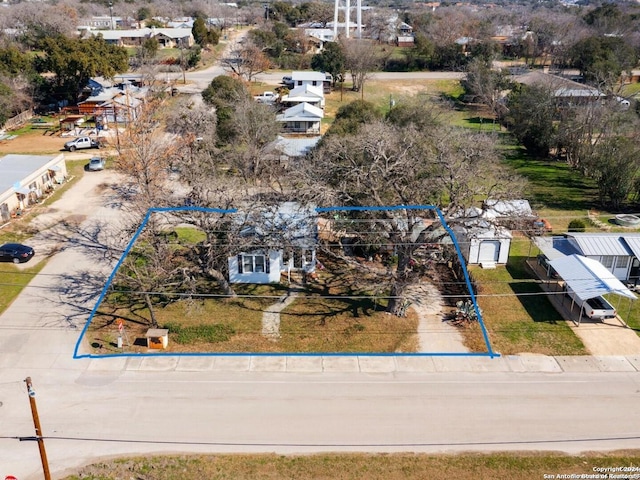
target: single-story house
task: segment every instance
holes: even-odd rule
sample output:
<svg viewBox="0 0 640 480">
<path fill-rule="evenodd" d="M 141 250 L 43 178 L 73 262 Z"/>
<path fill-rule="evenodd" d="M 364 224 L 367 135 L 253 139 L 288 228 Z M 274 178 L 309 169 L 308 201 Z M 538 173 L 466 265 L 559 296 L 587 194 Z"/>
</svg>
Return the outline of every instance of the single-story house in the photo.
<svg viewBox="0 0 640 480">
<path fill-rule="evenodd" d="M 325 103 L 324 93 L 322 87 L 314 87 L 306 84 L 302 86 L 293 88 L 288 94 L 283 96 L 280 101 L 288 107 L 294 106 L 301 103 L 306 103 L 319 108 L 324 109 Z"/>
<path fill-rule="evenodd" d="M 321 121 L 324 115 L 323 110 L 306 103 L 301 103 L 285 110 L 283 113 L 276 116 L 276 121 L 284 124 L 284 131 L 289 133 L 320 134 L 321 125 Z"/>
<path fill-rule="evenodd" d="M 268 210 L 245 216 L 242 220 L 248 225 L 242 232 L 242 236 L 251 242 L 255 241 L 255 247 L 247 246 L 235 255 L 228 258 L 229 279 L 230 283 L 248 283 L 263 284 L 280 282 L 282 273 L 288 275 L 296 271 L 311 273 L 315 271 L 316 261 L 316 247 L 318 239 L 316 210 L 312 207 L 306 207 L 294 202 L 286 202 Z"/>
<path fill-rule="evenodd" d="M 188 48 L 194 45 L 194 39 L 190 28 L 152 28 L 147 28 L 127 30 L 110 30 L 90 31 L 89 33 L 93 35 L 102 35 L 106 42 L 112 44 L 121 46 L 132 47 L 141 46 L 148 38 L 154 38 L 158 41 L 160 48 L 176 48 L 181 47 Z"/>
<path fill-rule="evenodd" d="M 619 280 L 636 283 L 640 277 L 640 233 L 608 232 L 569 232 L 560 237 L 535 237 L 533 240 L 535 244 L 546 257 L 551 260 L 574 254 L 581 255 L 599 262 Z"/>
<path fill-rule="evenodd" d="M 279 136 L 265 148 L 265 157 L 278 160 L 281 164 L 286 165 L 293 163 L 298 159 L 305 157 L 317 144 L 320 140 L 322 136 L 287 137 Z"/>
<path fill-rule="evenodd" d="M 53 156 L 8 154 L 0 158 L 0 218 L 5 222 L 28 206 L 37 202 L 46 192 L 51 190 L 58 184 L 63 182 L 67 174 L 65 159 L 63 154 Z"/>
</svg>

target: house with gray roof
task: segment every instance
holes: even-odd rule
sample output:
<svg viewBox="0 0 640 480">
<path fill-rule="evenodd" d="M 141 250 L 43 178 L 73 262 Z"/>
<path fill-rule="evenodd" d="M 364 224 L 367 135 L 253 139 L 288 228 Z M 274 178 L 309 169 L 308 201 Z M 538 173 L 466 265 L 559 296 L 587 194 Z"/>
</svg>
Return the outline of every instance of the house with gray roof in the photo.
<svg viewBox="0 0 640 480">
<path fill-rule="evenodd" d="M 0 157 L 0 219 L 4 222 L 9 221 L 11 217 L 17 215 L 25 209 L 34 204 L 47 192 L 51 191 L 66 178 L 67 172 L 64 154 L 53 156 L 10 154 Z"/>
<path fill-rule="evenodd" d="M 617 278 L 622 281 L 636 282 L 640 277 L 640 233 L 612 232 L 571 232 L 559 237 L 534 237 L 533 242 L 550 261 L 556 259 L 571 255 L 580 255 L 598 261 Z"/>
<path fill-rule="evenodd" d="M 295 88 L 281 98 L 280 102 L 288 107 L 294 106 L 301 103 L 306 103 L 319 108 L 324 109 L 325 101 L 323 89 L 321 86 L 315 87 L 308 84 L 303 85 Z"/>
<path fill-rule="evenodd" d="M 93 31 L 87 32 L 93 35 L 101 35 L 107 43 L 127 47 L 134 47 L 142 45 L 144 41 L 151 38 L 155 38 L 158 42 L 160 48 L 176 48 L 181 47 L 188 48 L 194 45 L 194 39 L 190 28 L 157 28 L 147 28 L 127 30 L 107 30 Z"/>
<path fill-rule="evenodd" d="M 295 133 L 312 134 L 316 135 L 320 133 L 321 121 L 324 115 L 323 110 L 306 103 L 301 103 L 285 110 L 282 114 L 276 116 L 276 121 L 284 124 L 284 131 L 290 133 Z"/>
</svg>

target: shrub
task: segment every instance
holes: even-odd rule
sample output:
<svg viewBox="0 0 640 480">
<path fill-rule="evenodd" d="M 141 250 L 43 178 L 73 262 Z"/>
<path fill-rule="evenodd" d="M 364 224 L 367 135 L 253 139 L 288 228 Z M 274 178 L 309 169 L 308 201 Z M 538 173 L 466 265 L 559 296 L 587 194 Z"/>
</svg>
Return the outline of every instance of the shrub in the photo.
<svg viewBox="0 0 640 480">
<path fill-rule="evenodd" d="M 573 219 L 575 220 L 571 220 L 568 226 L 568 231 L 571 232 L 583 232 L 586 230 L 586 226 L 585 222 L 579 219 Z"/>
</svg>

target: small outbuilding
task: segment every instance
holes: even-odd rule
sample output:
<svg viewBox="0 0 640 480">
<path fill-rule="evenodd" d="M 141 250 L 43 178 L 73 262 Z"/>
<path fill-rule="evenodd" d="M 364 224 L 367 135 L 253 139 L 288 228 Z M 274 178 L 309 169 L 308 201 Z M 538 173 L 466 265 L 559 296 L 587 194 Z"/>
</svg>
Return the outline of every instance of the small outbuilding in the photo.
<svg viewBox="0 0 640 480">
<path fill-rule="evenodd" d="M 479 264 L 485 267 L 493 267 L 496 265 L 503 265 L 507 263 L 508 259 L 512 234 L 507 228 L 495 225 L 485 221 L 479 221 L 479 222 L 468 224 L 464 226 L 457 226 L 453 228 L 458 243 L 462 253 L 468 264 Z"/>
</svg>

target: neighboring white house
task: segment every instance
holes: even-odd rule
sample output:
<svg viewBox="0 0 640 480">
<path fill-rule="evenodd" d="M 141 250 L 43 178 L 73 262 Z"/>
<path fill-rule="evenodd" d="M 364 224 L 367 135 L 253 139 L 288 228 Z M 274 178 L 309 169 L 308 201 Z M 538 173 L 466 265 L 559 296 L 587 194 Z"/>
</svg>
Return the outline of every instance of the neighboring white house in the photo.
<svg viewBox="0 0 640 480">
<path fill-rule="evenodd" d="M 305 85 L 322 88 L 324 93 L 330 93 L 333 78 L 330 74 L 322 72 L 310 71 L 292 71 L 291 78 L 294 88 L 303 86 Z"/>
<path fill-rule="evenodd" d="M 263 284 L 280 282 L 281 275 L 297 271 L 309 273 L 315 272 L 317 236 L 317 214 L 314 207 L 306 207 L 294 202 L 285 202 L 271 210 L 255 213 L 247 228 L 243 232 L 243 237 L 255 241 L 256 247 L 247 247 L 233 256 L 228 258 L 229 278 L 230 283 L 248 283 Z"/>
<path fill-rule="evenodd" d="M 67 174 L 65 159 L 63 154 L 51 156 L 8 154 L 0 158 L 0 218 L 4 221 L 8 221 L 13 215 L 34 203 L 48 191 L 52 190 L 55 186 L 63 181 Z"/>
<path fill-rule="evenodd" d="M 312 106 L 324 109 L 325 105 L 325 100 L 322 87 L 315 87 L 305 84 L 305 85 L 292 89 L 288 94 L 283 96 L 280 101 L 288 107 L 294 106 L 301 103 L 306 103 Z"/>
<path fill-rule="evenodd" d="M 276 121 L 284 124 L 283 129 L 286 133 L 320 134 L 321 121 L 324 115 L 323 110 L 306 103 L 301 103 L 285 110 L 283 113 L 276 116 Z"/>
</svg>

